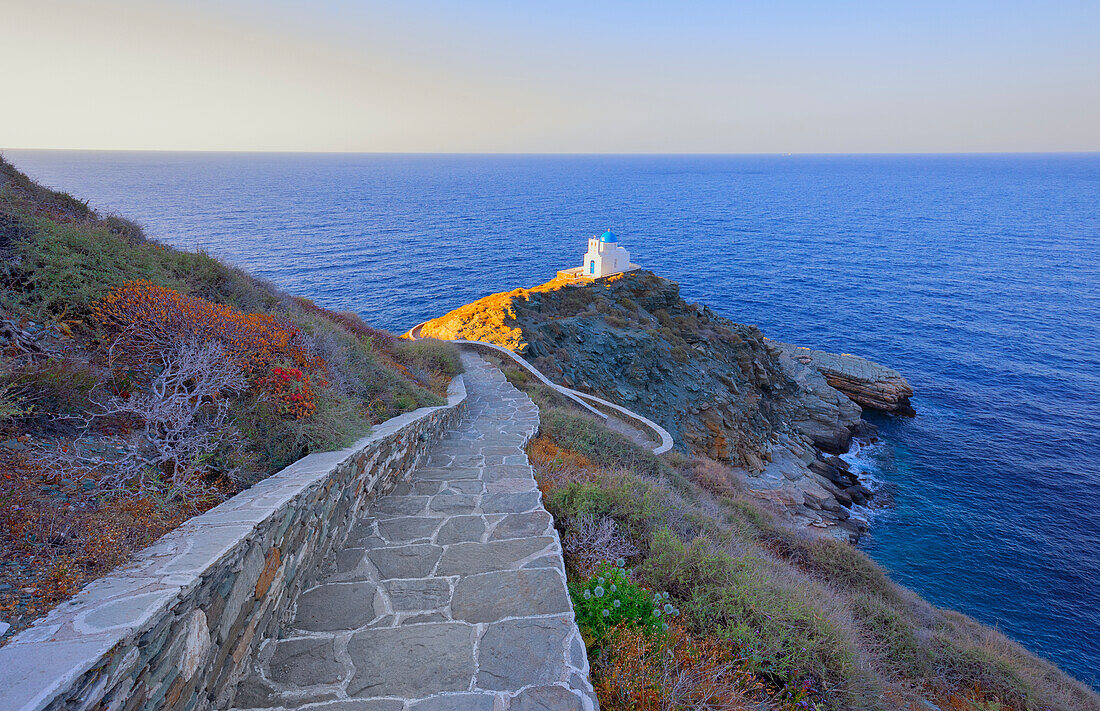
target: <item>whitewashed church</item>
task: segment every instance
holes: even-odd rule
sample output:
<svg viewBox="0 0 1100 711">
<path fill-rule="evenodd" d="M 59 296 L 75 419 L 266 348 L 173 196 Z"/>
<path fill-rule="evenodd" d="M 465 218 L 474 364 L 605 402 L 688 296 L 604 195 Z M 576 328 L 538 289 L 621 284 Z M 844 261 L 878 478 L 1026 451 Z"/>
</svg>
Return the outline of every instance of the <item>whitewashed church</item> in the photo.
<svg viewBox="0 0 1100 711">
<path fill-rule="evenodd" d="M 584 254 L 582 266 L 557 272 L 559 277 L 564 278 L 577 279 L 581 278 L 594 279 L 629 271 L 640 269 L 639 265 L 630 263 L 630 253 L 619 244 L 618 238 L 609 228 L 601 235 L 592 236 L 588 241 L 588 251 Z"/>
</svg>

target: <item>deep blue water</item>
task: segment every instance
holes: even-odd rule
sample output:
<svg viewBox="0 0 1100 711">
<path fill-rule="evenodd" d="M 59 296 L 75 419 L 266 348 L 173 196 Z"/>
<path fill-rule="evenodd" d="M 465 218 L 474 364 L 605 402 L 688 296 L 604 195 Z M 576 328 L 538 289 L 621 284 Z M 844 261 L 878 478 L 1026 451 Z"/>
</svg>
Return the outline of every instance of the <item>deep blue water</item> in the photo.
<svg viewBox="0 0 1100 711">
<path fill-rule="evenodd" d="M 903 371 L 916 390 L 914 419 L 875 418 L 887 443 L 860 455 L 893 494 L 895 506 L 877 515 L 864 548 L 899 580 L 939 605 L 959 609 L 1002 630 L 1091 684 L 1100 685 L 1100 266 L 1100 156 L 572 157 L 162 154 L 9 151 L 6 155 L 37 179 L 142 222 L 152 236 L 184 248 L 200 247 L 326 306 L 357 311 L 371 323 L 398 331 L 488 293 L 544 282 L 559 268 L 578 265 L 588 236 L 611 225 L 638 263 L 682 284 L 683 294 L 780 340 L 867 356 Z"/>
</svg>

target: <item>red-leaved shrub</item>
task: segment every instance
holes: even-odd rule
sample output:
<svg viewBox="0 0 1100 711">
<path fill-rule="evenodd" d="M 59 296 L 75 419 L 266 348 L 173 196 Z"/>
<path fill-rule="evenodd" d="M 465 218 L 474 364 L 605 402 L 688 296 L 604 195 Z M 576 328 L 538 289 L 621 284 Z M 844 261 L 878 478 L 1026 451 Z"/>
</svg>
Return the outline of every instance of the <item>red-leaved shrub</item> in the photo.
<svg viewBox="0 0 1100 711">
<path fill-rule="evenodd" d="M 183 294 L 147 281 L 131 281 L 116 289 L 93 306 L 93 314 L 112 339 L 109 349 L 111 365 L 118 365 L 141 372 L 147 368 L 153 354 L 163 352 L 177 343 L 189 341 L 220 343 L 251 384 L 276 399 L 286 415 L 298 419 L 310 416 L 316 408 L 314 386 L 325 385 L 326 367 L 324 360 L 308 352 L 301 334 L 296 327 L 271 315 L 242 312 L 230 307 Z"/>
</svg>

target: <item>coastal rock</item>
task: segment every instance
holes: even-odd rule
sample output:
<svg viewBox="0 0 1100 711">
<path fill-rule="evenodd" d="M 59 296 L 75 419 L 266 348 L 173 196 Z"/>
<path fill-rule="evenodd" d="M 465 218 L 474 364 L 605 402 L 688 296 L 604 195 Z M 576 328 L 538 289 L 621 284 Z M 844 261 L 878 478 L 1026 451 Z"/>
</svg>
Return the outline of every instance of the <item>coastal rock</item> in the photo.
<svg viewBox="0 0 1100 711">
<path fill-rule="evenodd" d="M 848 540 L 852 527 L 839 527 L 850 515 L 848 508 L 869 498 L 843 460 L 823 455 L 847 452 L 853 435 L 868 433 L 860 405 L 831 385 L 823 372 L 781 344 L 768 340 L 755 326 L 739 324 L 716 314 L 710 308 L 683 301 L 677 284 L 640 269 L 629 273 L 586 282 L 552 281 L 538 287 L 489 296 L 422 325 L 420 336 L 489 341 L 521 353 L 546 375 L 560 383 L 605 397 L 655 420 L 671 433 L 679 449 L 727 464 L 749 491 L 788 515 L 796 525 L 809 525 Z"/>
<path fill-rule="evenodd" d="M 858 483 L 844 490 L 844 494 L 850 497 L 855 505 L 866 505 L 870 500 L 873 494 L 869 488 Z"/>
<path fill-rule="evenodd" d="M 833 495 L 837 502 L 846 507 L 851 507 L 853 504 L 853 498 L 845 491 L 839 488 L 832 482 L 824 477 L 818 476 L 817 480 L 819 484 Z"/>
<path fill-rule="evenodd" d="M 835 466 L 824 460 L 817 459 L 809 464 L 809 469 L 815 473 L 827 479 L 833 483 L 841 487 L 848 487 L 857 483 L 856 477 L 848 471 L 843 470 Z"/>
<path fill-rule="evenodd" d="M 896 415 L 912 416 L 916 413 L 909 402 L 914 391 L 904 377 L 897 371 L 861 357 L 849 354 L 836 354 L 777 342 L 773 343 L 793 359 L 818 371 L 830 386 L 838 390 L 862 407 Z"/>
</svg>

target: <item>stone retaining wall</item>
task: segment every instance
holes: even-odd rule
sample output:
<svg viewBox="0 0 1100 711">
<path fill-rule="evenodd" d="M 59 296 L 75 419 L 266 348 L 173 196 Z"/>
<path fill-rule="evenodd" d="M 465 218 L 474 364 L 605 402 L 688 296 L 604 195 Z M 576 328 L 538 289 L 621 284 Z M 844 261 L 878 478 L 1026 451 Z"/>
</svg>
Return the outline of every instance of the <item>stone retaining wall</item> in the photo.
<svg viewBox="0 0 1100 711">
<path fill-rule="evenodd" d="M 0 649 L 0 710 L 80 709 L 200 711 L 228 703 L 260 640 L 275 635 L 299 592 L 306 587 L 326 554 L 343 544 L 367 503 L 405 478 L 431 444 L 461 418 L 466 406 L 466 392 L 461 375 L 452 382 L 446 406 L 423 408 L 379 424 L 369 436 L 343 451 L 310 455 L 173 531 L 137 555 L 133 561 L 91 584 Z"/>
</svg>

